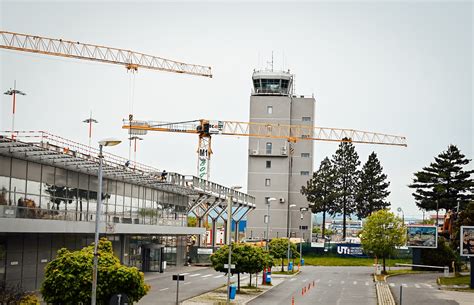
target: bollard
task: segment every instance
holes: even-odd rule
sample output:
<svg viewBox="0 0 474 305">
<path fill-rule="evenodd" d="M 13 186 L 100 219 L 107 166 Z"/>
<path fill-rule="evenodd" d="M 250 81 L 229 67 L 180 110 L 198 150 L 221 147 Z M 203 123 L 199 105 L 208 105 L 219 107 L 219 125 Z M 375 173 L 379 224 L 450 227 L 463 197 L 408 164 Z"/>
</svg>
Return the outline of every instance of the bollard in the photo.
<svg viewBox="0 0 474 305">
<path fill-rule="evenodd" d="M 400 286 L 400 295 L 399 296 L 400 300 L 399 304 L 402 305 L 403 304 L 402 299 L 402 286 Z"/>
<path fill-rule="evenodd" d="M 444 277 L 449 277 L 449 268 L 450 267 L 446 266 L 444 268 Z"/>
<path fill-rule="evenodd" d="M 291 305 L 294 305 L 295 304 L 294 300 L 294 296 L 292 296 L 292 300 Z"/>
<path fill-rule="evenodd" d="M 302 288 L 301 293 L 302 297 L 304 294 L 304 288 Z"/>
<path fill-rule="evenodd" d="M 313 283 L 313 288 L 315 286 L 315 282 L 314 279 L 312 285 Z"/>
<path fill-rule="evenodd" d="M 308 285 L 308 289 L 309 291 L 311 287 L 311 283 L 309 283 Z"/>
</svg>

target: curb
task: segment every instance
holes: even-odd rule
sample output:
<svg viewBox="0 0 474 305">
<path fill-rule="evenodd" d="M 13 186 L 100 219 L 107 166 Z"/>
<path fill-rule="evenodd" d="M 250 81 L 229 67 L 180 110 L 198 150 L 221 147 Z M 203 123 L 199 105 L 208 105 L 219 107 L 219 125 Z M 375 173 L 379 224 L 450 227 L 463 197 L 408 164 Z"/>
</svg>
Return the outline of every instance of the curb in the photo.
<svg viewBox="0 0 474 305">
<path fill-rule="evenodd" d="M 375 284 L 377 299 L 377 304 L 380 305 L 396 305 L 395 301 L 389 286 L 386 281 L 387 276 L 385 276 L 383 281 L 378 281 L 376 276 L 377 275 L 373 274 Z"/>
</svg>

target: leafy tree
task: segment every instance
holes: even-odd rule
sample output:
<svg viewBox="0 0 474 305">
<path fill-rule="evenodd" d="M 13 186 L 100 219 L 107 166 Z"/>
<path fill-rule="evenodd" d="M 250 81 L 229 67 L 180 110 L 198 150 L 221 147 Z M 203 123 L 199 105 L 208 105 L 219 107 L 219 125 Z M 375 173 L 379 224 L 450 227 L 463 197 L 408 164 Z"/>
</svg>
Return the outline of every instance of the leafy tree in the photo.
<svg viewBox="0 0 474 305">
<path fill-rule="evenodd" d="M 330 160 L 326 157 L 320 164 L 319 170 L 313 173 L 313 177 L 307 182 L 307 186 L 302 186 L 301 192 L 312 205 L 311 206 L 312 213 L 323 213 L 322 235 L 325 236 L 325 229 L 326 211 L 332 215 L 336 213 L 334 202 L 337 196 L 335 184 L 336 182 L 336 173 L 332 165 Z"/>
<path fill-rule="evenodd" d="M 335 186 L 338 191 L 335 203 L 334 211 L 339 214 L 343 214 L 343 237 L 345 240 L 346 234 L 346 216 L 355 212 L 356 205 L 355 198 L 355 194 L 357 189 L 358 173 L 357 168 L 360 164 L 359 158 L 354 146 L 350 141 L 350 139 L 344 138 L 343 140 L 347 141 L 340 144 L 338 149 L 333 156 L 332 161 L 336 174 L 336 179 Z"/>
<path fill-rule="evenodd" d="M 235 264 L 235 269 L 230 270 L 232 274 L 237 274 L 238 278 L 238 290 L 240 290 L 240 273 L 248 273 L 251 275 L 260 272 L 267 267 L 271 267 L 272 261 L 268 253 L 261 248 L 247 244 L 238 244 L 234 243 L 232 246 L 231 260 L 232 264 Z M 228 246 L 226 244 L 210 256 L 212 267 L 217 271 L 227 273 L 229 269 L 223 266 L 228 263 Z M 250 286 L 251 284 L 251 276 L 250 278 Z"/>
<path fill-rule="evenodd" d="M 5 281 L 1 280 L 0 283 L 0 304 L 6 304 L 35 305 L 40 304 L 39 300 L 33 293 L 27 292 L 19 285 L 8 285 Z"/>
<path fill-rule="evenodd" d="M 391 183 L 386 181 L 387 175 L 382 172 L 383 168 L 380 163 L 375 152 L 372 152 L 369 156 L 367 161 L 363 166 L 361 170 L 357 187 L 356 201 L 357 205 L 356 211 L 359 219 L 365 218 L 375 211 L 390 207 L 390 203 L 385 200 L 390 193 L 387 189 Z"/>
<path fill-rule="evenodd" d="M 386 269 L 385 260 L 388 255 L 392 255 L 395 251 L 395 247 L 404 245 L 406 236 L 406 230 L 402 220 L 387 210 L 383 209 L 371 214 L 367 219 L 361 232 L 361 243 L 365 252 L 372 253 L 377 257 L 381 257 L 383 260 L 383 272 L 386 273 Z"/>
<path fill-rule="evenodd" d="M 416 190 L 413 194 L 417 206 L 428 211 L 436 210 L 437 216 L 439 209 L 445 209 L 447 210 L 455 208 L 459 204 L 461 210 L 464 209 L 468 202 L 474 199 L 473 189 L 474 187 L 474 181 L 470 177 L 474 170 L 465 170 L 462 168 L 470 162 L 460 151 L 455 145 L 449 145 L 448 150 L 440 153 L 431 164 L 418 172 L 414 173 L 415 177 L 412 184 L 408 186 Z"/>
<path fill-rule="evenodd" d="M 60 304 L 76 304 L 81 303 L 86 304 L 90 303 L 91 295 L 93 264 L 93 258 L 94 244 L 85 247 L 81 250 L 72 252 L 64 248 L 58 250 L 57 257 L 46 266 L 45 279 L 42 285 L 41 290 L 43 298 L 47 303 Z M 99 256 L 98 265 L 98 275 L 97 298 L 98 304 L 106 304 L 112 295 L 120 293 L 127 294 L 131 302 L 136 302 L 144 296 L 150 288 L 144 281 L 144 274 L 134 267 L 128 267 L 120 264 L 119 259 L 114 256 L 111 242 L 104 238 L 99 241 L 98 252 Z"/>
<path fill-rule="evenodd" d="M 458 214 L 457 218 L 454 222 L 453 227 L 453 233 L 451 237 L 451 243 L 453 244 L 454 248 L 455 249 L 459 249 L 460 235 L 460 230 L 461 226 L 474 226 L 474 201 L 471 201 L 464 210 L 463 210 Z"/>
<path fill-rule="evenodd" d="M 275 238 L 270 241 L 269 246 L 269 252 L 272 257 L 276 259 L 281 259 L 281 270 L 283 273 L 284 269 L 284 259 L 287 258 L 288 240 L 287 238 Z M 290 250 L 291 254 L 292 254 L 290 258 L 295 258 L 299 256 L 299 253 L 295 244 L 290 242 Z"/>
<path fill-rule="evenodd" d="M 193 216 L 189 216 L 188 215 L 187 220 L 188 227 L 196 227 L 197 225 L 197 218 Z"/>
</svg>

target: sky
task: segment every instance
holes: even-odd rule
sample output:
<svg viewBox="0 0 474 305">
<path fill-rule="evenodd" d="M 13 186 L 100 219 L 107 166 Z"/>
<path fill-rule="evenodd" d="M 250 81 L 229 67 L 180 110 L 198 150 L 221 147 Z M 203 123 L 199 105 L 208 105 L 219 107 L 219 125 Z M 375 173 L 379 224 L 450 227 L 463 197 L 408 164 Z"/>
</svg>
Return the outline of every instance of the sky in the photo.
<svg viewBox="0 0 474 305">
<path fill-rule="evenodd" d="M 131 95 L 135 119 L 166 121 L 183 121 L 203 118 L 219 120 L 248 121 L 252 70 L 268 68 L 273 51 L 275 69 L 289 69 L 295 76 L 295 92 L 299 95 L 314 95 L 316 100 L 315 124 L 319 126 L 357 129 L 406 136 L 408 148 L 376 145 L 355 145 L 361 161 L 365 162 L 372 151 L 376 152 L 391 183 L 389 200 L 393 208 L 402 207 L 405 217 L 421 215 L 407 186 L 413 180 L 413 173 L 432 162 L 434 157 L 455 143 L 468 158 L 473 158 L 473 98 L 472 94 L 473 2 L 394 2 L 238 2 L 198 2 L 52 1 L 0 1 L 0 26 L 3 30 L 128 49 L 175 60 L 212 67 L 213 79 L 208 78 L 141 69 L 133 76 L 120 66 L 19 52 L 0 49 L 0 89 L 6 92 L 17 80 L 17 88 L 28 94 L 17 99 L 16 130 L 43 130 L 86 144 L 88 140 L 87 125 L 81 122 L 89 116 L 90 110 L 99 122 L 93 130 L 93 142 L 108 137 L 120 138 L 126 142 L 127 134 L 121 127 L 121 121 L 129 116 Z M 198 137 L 194 135 L 159 133 L 150 133 L 139 143 L 137 161 L 162 169 L 191 175 L 196 173 Z M 240 185 L 246 191 L 248 138 L 243 137 L 214 136 L 210 179 L 226 186 Z M 0 106 L 0 129 L 9 131 L 11 123 L 11 97 L 2 94 Z M 335 143 L 315 142 L 314 169 L 318 168 L 322 158 L 333 155 L 337 148 Z M 128 142 L 108 149 L 110 153 L 128 157 Z"/>
</svg>

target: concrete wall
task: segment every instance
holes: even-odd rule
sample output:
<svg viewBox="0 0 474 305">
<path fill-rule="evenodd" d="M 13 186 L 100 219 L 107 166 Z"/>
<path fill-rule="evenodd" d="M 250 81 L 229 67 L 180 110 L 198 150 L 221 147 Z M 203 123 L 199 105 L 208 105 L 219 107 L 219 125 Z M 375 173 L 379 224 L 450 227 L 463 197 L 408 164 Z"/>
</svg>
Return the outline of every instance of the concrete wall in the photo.
<svg viewBox="0 0 474 305">
<path fill-rule="evenodd" d="M 297 237 L 301 236 L 300 225 L 309 226 L 304 236 L 309 237 L 311 218 L 309 211 L 301 221 L 299 207 L 308 207 L 308 202 L 300 193 L 301 186 L 306 185 L 307 180 L 311 178 L 313 170 L 313 141 L 301 141 L 291 144 L 293 153 L 290 159 L 290 147 L 286 140 L 274 139 L 263 139 L 249 138 L 248 176 L 248 193 L 256 198 L 256 209 L 248 215 L 248 224 L 246 232 L 247 237 L 264 237 L 266 226 L 264 222 L 264 216 L 267 212 L 266 197 L 273 197 L 278 200 L 271 203 L 270 238 L 287 236 L 287 222 L 288 204 L 296 204 L 296 207 L 291 208 L 291 232 Z M 267 122 L 277 124 L 306 125 L 314 125 L 314 110 L 315 102 L 314 98 L 307 98 L 283 96 L 255 96 L 250 97 L 250 122 Z M 268 153 L 266 143 L 272 143 L 272 152 Z M 291 158 L 292 166 L 291 179 L 289 179 L 289 164 Z M 268 113 L 268 106 L 272 106 L 272 113 Z M 271 161 L 271 167 L 267 168 L 267 161 Z M 266 179 L 270 179 L 270 185 L 266 185 Z M 303 116 L 310 120 L 303 120 Z"/>
</svg>

